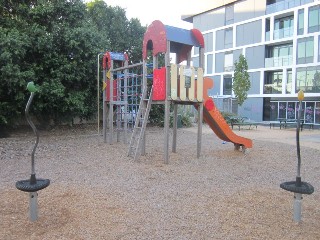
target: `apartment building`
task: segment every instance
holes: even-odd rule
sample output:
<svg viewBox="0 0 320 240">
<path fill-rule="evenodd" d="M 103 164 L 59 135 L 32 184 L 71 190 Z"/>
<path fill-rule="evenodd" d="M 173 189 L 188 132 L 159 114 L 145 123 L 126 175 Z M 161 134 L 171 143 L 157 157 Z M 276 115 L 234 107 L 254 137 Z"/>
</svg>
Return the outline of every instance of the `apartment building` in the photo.
<svg viewBox="0 0 320 240">
<path fill-rule="evenodd" d="M 303 104 L 303 117 L 306 123 L 320 124 L 320 0 L 228 0 L 224 1 L 208 1 L 207 8 L 201 12 L 196 14 L 182 17 L 185 21 L 192 22 L 194 27 L 198 29 L 203 33 L 205 40 L 205 74 L 214 80 L 214 87 L 209 91 L 209 95 L 213 97 L 217 105 L 225 111 L 227 105 L 240 115 L 256 121 L 271 121 L 280 118 L 297 119 L 297 110 L 298 104 L 297 93 L 300 89 L 304 91 L 305 97 Z M 248 93 L 248 98 L 243 105 L 238 107 L 233 99 L 232 82 L 234 62 L 238 60 L 240 54 L 244 55 L 247 60 L 251 84 L 251 88 Z M 199 59 L 198 52 L 194 51 L 192 56 L 193 64 L 197 66 Z"/>
</svg>

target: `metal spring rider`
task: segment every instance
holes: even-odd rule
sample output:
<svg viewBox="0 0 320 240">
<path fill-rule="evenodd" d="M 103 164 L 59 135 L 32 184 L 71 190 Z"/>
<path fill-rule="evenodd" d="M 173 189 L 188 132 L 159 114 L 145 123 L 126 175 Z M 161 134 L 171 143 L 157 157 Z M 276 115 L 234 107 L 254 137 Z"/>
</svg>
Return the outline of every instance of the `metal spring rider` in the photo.
<svg viewBox="0 0 320 240">
<path fill-rule="evenodd" d="M 306 194 L 311 195 L 314 191 L 314 187 L 310 184 L 301 180 L 300 168 L 301 168 L 300 142 L 300 136 L 299 138 L 300 128 L 301 115 L 302 107 L 301 109 L 302 103 L 303 98 L 304 100 L 304 94 L 302 90 L 300 90 L 298 94 L 299 105 L 298 114 L 296 133 L 297 156 L 298 160 L 296 180 L 297 181 L 292 181 L 281 183 L 280 186 L 283 189 L 294 193 L 294 203 L 293 207 L 294 213 L 294 221 L 298 223 L 301 221 L 301 212 L 302 198 L 302 194 Z"/>
<path fill-rule="evenodd" d="M 34 159 L 35 151 L 37 147 L 39 140 L 39 135 L 37 130 L 35 126 L 31 120 L 29 116 L 29 109 L 33 99 L 34 95 L 37 90 L 33 82 L 29 82 L 27 86 L 27 88 L 31 93 L 31 94 L 27 103 L 25 111 L 25 115 L 27 120 L 33 131 L 36 136 L 36 140 L 32 151 L 31 158 L 31 175 L 30 179 L 26 180 L 21 180 L 16 182 L 16 187 L 17 189 L 25 192 L 29 192 L 29 217 L 31 221 L 36 221 L 38 218 L 38 210 L 37 195 L 37 191 L 38 191 L 45 188 L 50 185 L 50 180 L 48 179 L 36 179 L 35 167 L 35 163 Z"/>
</svg>

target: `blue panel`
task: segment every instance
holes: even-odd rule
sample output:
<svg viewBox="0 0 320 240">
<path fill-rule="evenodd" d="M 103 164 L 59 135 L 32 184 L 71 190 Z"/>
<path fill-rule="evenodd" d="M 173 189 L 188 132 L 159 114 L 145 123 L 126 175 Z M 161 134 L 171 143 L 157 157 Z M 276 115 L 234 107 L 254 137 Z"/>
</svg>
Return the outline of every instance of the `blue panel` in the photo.
<svg viewBox="0 0 320 240">
<path fill-rule="evenodd" d="M 110 52 L 111 60 L 121 61 L 125 61 L 125 57 L 124 53 L 122 53 Z"/>
<path fill-rule="evenodd" d="M 198 47 L 201 47 L 197 40 L 196 39 L 193 35 L 192 31 L 175 27 L 165 25 L 167 40 L 174 42 L 181 43 L 187 45 Z"/>
</svg>

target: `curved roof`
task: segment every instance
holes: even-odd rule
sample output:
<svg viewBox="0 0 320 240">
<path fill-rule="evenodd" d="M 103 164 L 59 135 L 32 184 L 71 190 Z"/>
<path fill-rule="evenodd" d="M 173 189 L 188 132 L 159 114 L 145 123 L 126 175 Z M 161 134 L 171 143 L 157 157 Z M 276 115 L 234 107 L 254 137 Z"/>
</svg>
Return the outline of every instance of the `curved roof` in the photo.
<svg viewBox="0 0 320 240">
<path fill-rule="evenodd" d="M 153 50 L 153 55 L 157 55 L 159 53 L 163 53 L 167 52 L 167 41 L 170 41 L 170 48 L 171 52 L 179 53 L 181 61 L 185 60 L 187 58 L 187 54 L 193 46 L 198 47 L 204 47 L 204 39 L 202 34 L 199 30 L 195 29 L 188 30 L 170 26 L 164 25 L 160 20 L 155 20 L 149 25 L 145 34 L 144 33 L 143 48 L 143 59 L 146 59 L 147 55 L 147 50 Z"/>
</svg>

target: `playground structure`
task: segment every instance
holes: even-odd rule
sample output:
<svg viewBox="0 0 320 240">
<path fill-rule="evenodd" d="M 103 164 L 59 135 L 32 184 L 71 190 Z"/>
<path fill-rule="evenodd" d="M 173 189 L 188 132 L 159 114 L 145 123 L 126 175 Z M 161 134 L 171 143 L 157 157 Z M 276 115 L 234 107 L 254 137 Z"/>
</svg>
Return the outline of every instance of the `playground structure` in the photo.
<svg viewBox="0 0 320 240">
<path fill-rule="evenodd" d="M 140 63 L 128 66 L 128 57 L 126 53 L 105 52 L 103 59 L 103 78 L 105 91 L 103 91 L 103 134 L 104 142 L 113 142 L 113 134 L 109 134 L 109 139 L 107 139 L 107 125 L 110 133 L 114 131 L 113 126 L 114 113 L 115 115 L 116 128 L 117 136 L 117 142 L 119 142 L 121 133 L 123 133 L 123 139 L 126 144 L 128 131 L 133 128 L 136 115 L 138 111 L 142 88 L 143 78 L 143 63 Z"/>
<path fill-rule="evenodd" d="M 244 153 L 246 148 L 252 148 L 252 141 L 234 134 L 214 104 L 212 99 L 207 95 L 208 89 L 213 87 L 212 79 L 204 77 L 204 39 L 202 34 L 198 29 L 187 30 L 165 25 L 157 19 L 148 27 L 143 40 L 143 62 L 128 66 L 128 58 L 126 54 L 106 52 L 103 59 L 104 82 L 105 88 L 103 110 L 103 129 L 104 141 L 112 144 L 113 140 L 114 124 L 116 127 L 117 141 L 120 141 L 120 135 L 122 131 L 125 144 L 129 129 L 133 127 L 129 146 L 128 155 L 137 160 L 140 155 L 144 155 L 146 141 L 145 130 L 152 104 L 164 104 L 164 162 L 169 163 L 169 137 L 170 105 L 173 105 L 173 129 L 172 152 L 176 152 L 177 144 L 177 113 L 178 105 L 192 105 L 198 110 L 197 157 L 200 158 L 201 146 L 202 124 L 203 118 L 218 137 L 225 141 L 234 143 L 235 149 L 242 147 Z M 199 67 L 191 66 L 191 48 L 199 48 Z M 170 63 L 171 54 L 175 54 L 175 63 Z M 160 66 L 161 58 L 164 57 L 164 66 Z M 152 63 L 146 63 L 152 57 Z M 147 71 L 152 67 L 152 73 Z M 120 63 L 119 68 L 114 65 Z M 131 78 L 137 78 L 133 82 Z"/>
</svg>

